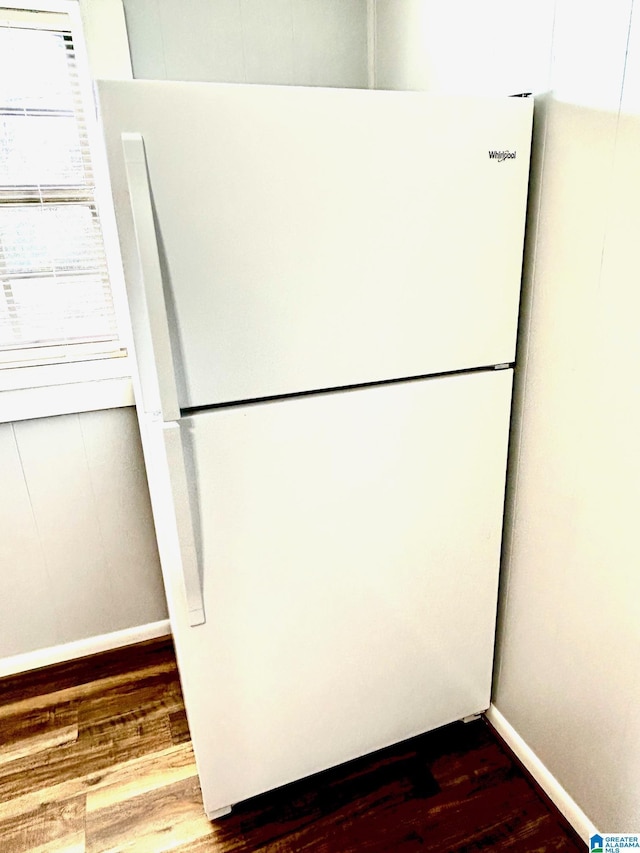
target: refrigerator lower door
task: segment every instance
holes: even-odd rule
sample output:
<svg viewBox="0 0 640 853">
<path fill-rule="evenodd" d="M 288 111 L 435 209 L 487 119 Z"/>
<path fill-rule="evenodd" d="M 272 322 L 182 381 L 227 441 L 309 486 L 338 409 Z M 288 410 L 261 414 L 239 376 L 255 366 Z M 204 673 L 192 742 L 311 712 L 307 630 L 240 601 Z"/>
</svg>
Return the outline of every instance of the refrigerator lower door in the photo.
<svg viewBox="0 0 640 853">
<path fill-rule="evenodd" d="M 484 709 L 489 705 L 512 375 L 511 369 L 416 381 L 214 410 L 183 418 L 180 424 L 191 483 L 195 541 L 200 555 L 206 624 L 190 628 L 185 610 L 174 605 L 172 617 L 186 704 L 208 815 L 248 797 Z"/>
</svg>

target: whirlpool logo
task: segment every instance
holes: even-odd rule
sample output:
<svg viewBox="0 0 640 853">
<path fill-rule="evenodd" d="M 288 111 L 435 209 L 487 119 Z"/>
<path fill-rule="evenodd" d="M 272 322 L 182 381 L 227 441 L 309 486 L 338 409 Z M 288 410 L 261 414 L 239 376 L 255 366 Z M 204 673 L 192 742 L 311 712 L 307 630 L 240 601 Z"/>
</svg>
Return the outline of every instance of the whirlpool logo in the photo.
<svg viewBox="0 0 640 853">
<path fill-rule="evenodd" d="M 516 159 L 516 151 L 512 151 L 504 150 L 500 151 L 490 150 L 488 152 L 490 159 L 494 159 L 500 162 L 510 159 Z"/>
</svg>

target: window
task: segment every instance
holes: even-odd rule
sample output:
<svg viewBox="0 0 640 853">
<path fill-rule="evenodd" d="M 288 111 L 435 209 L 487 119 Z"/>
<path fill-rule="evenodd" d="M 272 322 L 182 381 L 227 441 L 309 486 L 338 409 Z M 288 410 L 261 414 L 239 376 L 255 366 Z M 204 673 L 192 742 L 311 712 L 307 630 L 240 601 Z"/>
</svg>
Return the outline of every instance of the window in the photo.
<svg viewBox="0 0 640 853">
<path fill-rule="evenodd" d="M 86 88 L 79 74 L 69 14 L 18 10 L 0 7 L 0 372 L 40 365 L 68 364 L 116 358 L 127 354 L 119 338 L 97 202 L 97 194 L 90 150 Z"/>
</svg>

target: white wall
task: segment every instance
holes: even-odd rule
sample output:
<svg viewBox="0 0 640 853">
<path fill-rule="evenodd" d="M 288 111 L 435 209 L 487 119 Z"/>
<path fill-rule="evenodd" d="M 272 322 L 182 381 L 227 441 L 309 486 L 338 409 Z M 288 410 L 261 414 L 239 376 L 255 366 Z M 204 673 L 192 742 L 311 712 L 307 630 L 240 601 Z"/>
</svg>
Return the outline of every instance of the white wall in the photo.
<svg viewBox="0 0 640 853">
<path fill-rule="evenodd" d="M 554 90 L 537 101 L 525 273 L 525 290 L 517 375 L 494 701 L 500 712 L 582 810 L 603 831 L 638 831 L 640 816 L 640 545 L 636 530 L 640 508 L 640 200 L 640 0 L 524 2 L 459 0 L 445 4 L 432 0 L 376 0 L 375 73 L 377 87 L 497 93 Z"/>
<path fill-rule="evenodd" d="M 0 659 L 166 619 L 165 605 L 135 410 L 125 408 L 0 424 L 0 469 L 3 478 L 0 493 L 2 595 L 0 599 Z"/>
<path fill-rule="evenodd" d="M 584 4 L 571 0 L 558 0 L 554 41 L 553 90 L 538 113 L 523 330 L 521 342 L 499 638 L 494 703 L 600 831 L 638 831 L 640 816 L 640 543 L 637 532 L 640 503 L 640 209 L 640 3 L 636 0 L 630 38 L 631 0 Z"/>
<path fill-rule="evenodd" d="M 121 0 L 79 0 L 79 7 L 82 21 L 82 25 L 91 73 L 94 78 L 131 79 L 132 70 L 126 31 L 126 25 Z"/>
<path fill-rule="evenodd" d="M 459 92 L 504 95 L 543 91 L 547 88 L 553 15 L 553 0 L 490 0 L 480 3 L 474 0 L 375 0 L 373 7 L 375 18 L 375 87 L 385 89 L 413 89 L 440 92 Z"/>
<path fill-rule="evenodd" d="M 96 373 L 90 382 L 45 388 L 0 392 L 0 581 L 0 674 L 49 663 L 70 655 L 166 631 L 166 607 L 136 417 L 134 408 L 107 408 L 132 395 L 113 389 L 115 380 L 101 381 Z M 125 77 L 131 74 L 121 0 L 84 0 L 79 4 L 87 40 L 91 74 Z M 74 410 L 73 406 L 95 410 L 55 417 L 36 416 Z"/>
<path fill-rule="evenodd" d="M 367 87 L 367 0 L 180 0 L 123 0 L 134 72 L 138 78 L 360 87 Z"/>
</svg>

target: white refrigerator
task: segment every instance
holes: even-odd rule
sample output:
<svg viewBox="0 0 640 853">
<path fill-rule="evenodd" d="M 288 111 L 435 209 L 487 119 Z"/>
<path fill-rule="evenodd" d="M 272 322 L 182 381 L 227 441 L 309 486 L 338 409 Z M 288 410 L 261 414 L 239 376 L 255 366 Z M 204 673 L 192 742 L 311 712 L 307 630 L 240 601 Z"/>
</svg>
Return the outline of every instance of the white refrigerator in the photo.
<svg viewBox="0 0 640 853">
<path fill-rule="evenodd" d="M 423 93 L 143 81 L 99 83 L 99 94 L 138 364 L 137 402 L 158 542 L 183 691 L 207 815 L 215 819 L 241 800 L 482 710 L 489 706 L 513 366 L 515 354 L 532 114 L 531 99 L 428 96 Z"/>
</svg>

